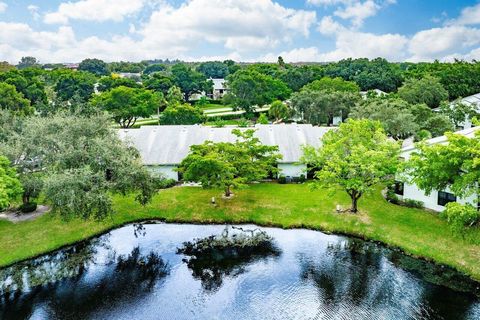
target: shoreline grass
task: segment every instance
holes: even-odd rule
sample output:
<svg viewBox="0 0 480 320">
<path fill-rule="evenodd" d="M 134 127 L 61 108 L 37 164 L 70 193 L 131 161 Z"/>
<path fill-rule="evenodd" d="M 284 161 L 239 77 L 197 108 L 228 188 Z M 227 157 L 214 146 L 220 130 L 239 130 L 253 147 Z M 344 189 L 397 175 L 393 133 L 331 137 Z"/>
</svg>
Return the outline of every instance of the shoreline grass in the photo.
<svg viewBox="0 0 480 320">
<path fill-rule="evenodd" d="M 115 228 L 132 222 L 159 219 L 167 222 L 190 223 L 252 223 L 264 226 L 272 226 L 284 228 L 306 228 L 331 233 L 349 235 L 379 242 L 401 249 L 410 255 L 450 266 L 480 282 L 480 230 L 476 228 L 469 231 L 465 239 L 453 235 L 445 222 L 434 213 L 423 210 L 396 206 L 385 201 L 380 193 L 380 189 L 361 198 L 359 202 L 360 214 L 335 213 L 337 203 L 346 208 L 350 202 L 348 197 L 343 191 L 327 190 L 312 190 L 306 185 L 255 184 L 246 189 L 239 190 L 233 199 L 222 199 L 220 190 L 206 190 L 196 187 L 178 187 L 161 191 L 148 206 L 143 207 L 134 201 L 132 196 L 123 197 L 119 196 L 114 197 L 114 205 L 117 213 L 110 218 L 100 222 L 78 220 L 64 221 L 52 214 L 47 214 L 33 221 L 28 221 L 15 224 L 0 219 L 0 268 L 101 234 Z M 209 202 L 212 196 L 216 196 L 217 204 L 213 205 Z"/>
</svg>

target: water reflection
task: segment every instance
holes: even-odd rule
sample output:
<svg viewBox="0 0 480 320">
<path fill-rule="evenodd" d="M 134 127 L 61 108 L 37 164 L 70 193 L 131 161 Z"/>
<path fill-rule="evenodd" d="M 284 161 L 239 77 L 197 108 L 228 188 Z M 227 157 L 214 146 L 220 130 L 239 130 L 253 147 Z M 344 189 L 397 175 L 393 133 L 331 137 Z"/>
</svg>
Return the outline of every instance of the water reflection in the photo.
<svg viewBox="0 0 480 320">
<path fill-rule="evenodd" d="M 189 257 L 183 260 L 191 271 L 194 278 L 200 280 L 203 288 L 207 291 L 217 291 L 221 286 L 225 277 L 236 277 L 247 271 L 247 266 L 264 259 L 272 257 L 277 257 L 282 253 L 276 245 L 273 238 L 265 232 L 258 229 L 247 229 L 231 227 L 226 227 L 223 231 L 221 235 L 212 235 L 204 238 L 196 239 L 190 242 L 186 242 L 176 251 Z"/>
<path fill-rule="evenodd" d="M 3 275 L 9 281 L 1 281 L 6 287 L 0 300 L 0 319 L 28 319 L 34 314 L 35 303 L 48 304 L 48 319 L 86 319 L 100 309 L 118 304 L 129 304 L 131 297 L 137 299 L 141 296 L 150 293 L 158 281 L 168 275 L 168 266 L 157 253 L 153 252 L 142 254 L 139 247 L 135 247 L 129 255 L 118 255 L 115 260 L 115 252 L 111 250 L 104 256 L 108 259 L 99 266 L 93 256 L 96 246 L 102 241 L 95 241 L 87 245 L 73 248 L 60 253 L 52 260 L 44 261 L 40 260 L 31 265 L 21 264 L 2 271 Z M 99 269 L 98 274 L 94 275 L 87 275 L 86 270 L 95 266 Z"/>
<path fill-rule="evenodd" d="M 0 270 L 0 319 L 257 319 L 480 319 L 480 301 L 474 296 L 479 293 L 478 284 L 450 269 L 412 258 L 373 243 L 306 230 L 284 230 L 269 228 L 260 228 L 268 241 L 251 242 L 238 248 L 230 245 L 202 246 L 214 239 L 222 239 L 224 226 L 207 226 L 160 224 L 135 224 L 115 230 L 108 234 L 43 257 Z M 242 237 L 230 234 L 232 243 L 243 243 Z"/>
<path fill-rule="evenodd" d="M 472 305 L 472 297 L 459 294 L 445 287 L 450 287 L 465 292 L 475 293 L 478 289 L 473 281 L 449 268 L 428 263 L 379 246 L 373 243 L 363 241 L 356 239 L 348 239 L 344 241 L 328 244 L 325 259 L 321 261 L 315 261 L 303 255 L 298 256 L 302 271 L 300 275 L 302 281 L 310 281 L 317 287 L 320 302 L 317 316 L 340 313 L 353 318 L 367 318 L 372 312 L 372 306 L 381 309 L 386 309 L 382 313 L 386 319 L 405 318 L 406 311 L 411 319 L 467 319 Z M 421 284 L 419 280 L 410 278 L 410 272 L 430 282 Z M 394 267 L 402 267 L 401 272 Z"/>
</svg>

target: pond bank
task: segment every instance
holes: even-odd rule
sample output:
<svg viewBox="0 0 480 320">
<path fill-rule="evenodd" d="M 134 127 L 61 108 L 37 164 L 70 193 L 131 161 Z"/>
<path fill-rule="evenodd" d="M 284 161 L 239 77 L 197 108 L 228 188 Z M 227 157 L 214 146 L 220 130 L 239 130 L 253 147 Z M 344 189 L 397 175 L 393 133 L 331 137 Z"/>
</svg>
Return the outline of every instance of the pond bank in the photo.
<svg viewBox="0 0 480 320">
<path fill-rule="evenodd" d="M 185 187 L 164 190 L 154 198 L 153 202 L 144 208 L 133 201 L 133 197 L 116 197 L 114 202 L 117 213 L 111 218 L 101 222 L 76 220 L 63 221 L 56 217 L 47 214 L 35 220 L 15 224 L 0 220 L 0 266 L 4 266 L 48 252 L 100 234 L 131 222 L 155 219 L 170 222 L 193 223 L 252 223 L 263 226 L 273 226 L 283 228 L 304 228 L 331 233 L 350 235 L 364 239 L 377 241 L 392 247 L 399 248 L 410 255 L 450 266 L 470 276 L 476 280 L 480 280 L 480 232 L 476 228 L 467 233 L 467 240 L 452 235 L 447 225 L 434 214 L 423 210 L 400 207 L 387 203 L 380 194 L 380 189 L 360 200 L 360 215 L 340 214 L 335 212 L 336 205 L 348 206 L 349 200 L 342 191 L 317 190 L 312 191 L 305 185 L 258 184 L 237 192 L 237 196 L 233 199 L 217 201 L 216 207 L 210 203 L 211 197 L 220 195 L 219 191 Z"/>
</svg>

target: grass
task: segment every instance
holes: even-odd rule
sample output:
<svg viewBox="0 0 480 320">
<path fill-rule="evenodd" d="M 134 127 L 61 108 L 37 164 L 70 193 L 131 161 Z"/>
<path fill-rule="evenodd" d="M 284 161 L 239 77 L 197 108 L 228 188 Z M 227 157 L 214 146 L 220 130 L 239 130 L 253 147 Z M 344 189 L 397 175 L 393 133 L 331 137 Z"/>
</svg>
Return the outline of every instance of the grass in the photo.
<svg viewBox="0 0 480 320">
<path fill-rule="evenodd" d="M 336 205 L 349 206 L 349 200 L 345 193 L 340 191 L 317 190 L 311 191 L 307 185 L 256 184 L 239 191 L 233 199 L 225 200 L 220 197 L 221 192 L 217 190 L 205 190 L 195 187 L 178 187 L 161 191 L 148 206 L 142 207 L 133 201 L 133 197 L 115 197 L 114 202 L 117 213 L 113 217 L 101 222 L 76 220 L 63 221 L 50 213 L 35 220 L 16 224 L 0 220 L 0 266 L 4 266 L 20 260 L 38 255 L 84 239 L 129 222 L 150 219 L 163 219 L 169 222 L 215 223 L 255 223 L 261 225 L 289 228 L 302 227 L 337 233 L 348 234 L 382 242 L 389 245 L 401 248 L 409 254 L 451 266 L 469 275 L 476 280 L 480 280 L 480 230 L 474 229 L 467 234 L 468 240 L 452 235 L 445 222 L 438 218 L 436 214 L 422 210 L 396 206 L 385 201 L 380 194 L 380 189 L 360 199 L 360 213 L 356 215 L 335 212 Z M 217 206 L 213 205 L 209 202 L 212 196 L 217 196 Z"/>
</svg>

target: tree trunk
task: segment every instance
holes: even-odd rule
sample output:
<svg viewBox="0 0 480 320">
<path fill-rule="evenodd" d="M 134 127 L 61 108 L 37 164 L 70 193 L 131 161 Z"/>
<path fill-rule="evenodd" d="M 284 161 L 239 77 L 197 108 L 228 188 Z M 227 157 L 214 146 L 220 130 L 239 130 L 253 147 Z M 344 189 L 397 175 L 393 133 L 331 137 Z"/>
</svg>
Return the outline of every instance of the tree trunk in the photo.
<svg viewBox="0 0 480 320">
<path fill-rule="evenodd" d="M 22 199 L 23 204 L 26 204 L 30 202 L 30 198 L 28 194 L 24 193 L 23 192 Z"/>
<path fill-rule="evenodd" d="M 357 213 L 358 211 L 358 199 L 361 197 L 362 193 L 357 191 L 358 190 L 351 190 L 346 192 L 350 195 L 351 201 L 351 207 L 350 211 L 353 213 Z"/>
<path fill-rule="evenodd" d="M 352 203 L 351 208 L 351 212 L 353 213 L 357 213 L 358 211 L 358 205 L 357 207 L 358 198 L 354 196 L 352 198 L 351 196 Z"/>
<path fill-rule="evenodd" d="M 230 197 L 231 195 L 231 193 L 230 186 L 226 186 L 225 191 L 225 197 Z"/>
</svg>

